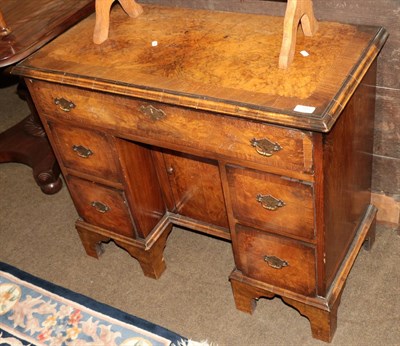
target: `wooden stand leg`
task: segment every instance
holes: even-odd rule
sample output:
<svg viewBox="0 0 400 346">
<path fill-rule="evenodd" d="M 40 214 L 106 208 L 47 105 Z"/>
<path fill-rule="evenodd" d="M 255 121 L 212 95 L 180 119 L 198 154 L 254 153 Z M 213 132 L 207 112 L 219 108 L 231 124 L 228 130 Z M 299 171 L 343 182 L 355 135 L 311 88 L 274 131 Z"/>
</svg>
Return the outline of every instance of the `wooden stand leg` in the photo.
<svg viewBox="0 0 400 346">
<path fill-rule="evenodd" d="M 93 37 L 93 42 L 96 44 L 100 44 L 107 40 L 108 36 L 109 29 L 110 15 L 110 9 L 112 4 L 115 0 L 96 0 L 95 9 L 96 7 L 96 20 Z M 118 0 L 126 13 L 131 17 L 134 18 L 140 15 L 143 11 L 143 7 L 134 0 Z"/>
<path fill-rule="evenodd" d="M 314 35 L 318 28 L 318 23 L 314 15 L 312 0 L 288 0 L 287 6 L 285 14 L 282 45 L 279 58 L 279 68 L 283 69 L 287 69 L 291 62 L 293 61 L 296 43 L 296 36 L 299 23 L 301 23 L 303 31 L 306 36 L 310 36 Z"/>
<path fill-rule="evenodd" d="M 49 194 L 53 194 L 59 191 L 62 186 L 62 181 L 60 178 L 60 169 L 41 123 L 35 107 L 25 84 L 20 83 L 18 90 L 19 95 L 27 101 L 31 114 L 19 123 L 4 132 L 0 134 L 0 163 L 13 162 L 21 163 L 31 167 L 35 181 L 44 193 Z"/>
</svg>

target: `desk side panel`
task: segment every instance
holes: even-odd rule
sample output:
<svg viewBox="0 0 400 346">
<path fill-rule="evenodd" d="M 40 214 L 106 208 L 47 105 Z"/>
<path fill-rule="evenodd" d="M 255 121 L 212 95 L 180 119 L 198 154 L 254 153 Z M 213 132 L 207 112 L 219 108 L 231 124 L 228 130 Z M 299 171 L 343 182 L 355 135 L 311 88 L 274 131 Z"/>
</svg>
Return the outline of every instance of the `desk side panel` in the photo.
<svg viewBox="0 0 400 346">
<path fill-rule="evenodd" d="M 323 136 L 323 151 L 324 160 L 323 165 L 324 177 L 325 247 L 325 258 L 326 262 L 325 273 L 326 289 L 330 286 L 353 240 L 359 225 L 370 203 L 371 195 L 372 160 L 373 142 L 373 133 L 375 105 L 376 61 L 371 67 L 342 113 L 340 118 L 330 133 Z"/>
</svg>

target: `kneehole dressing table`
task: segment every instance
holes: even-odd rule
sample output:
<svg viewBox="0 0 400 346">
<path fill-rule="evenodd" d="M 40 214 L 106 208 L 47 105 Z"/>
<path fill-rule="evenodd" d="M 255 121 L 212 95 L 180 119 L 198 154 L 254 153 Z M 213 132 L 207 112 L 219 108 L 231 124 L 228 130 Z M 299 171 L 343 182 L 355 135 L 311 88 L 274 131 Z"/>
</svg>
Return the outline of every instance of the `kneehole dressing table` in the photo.
<svg viewBox="0 0 400 346">
<path fill-rule="evenodd" d="M 375 207 L 370 204 L 370 196 L 377 56 L 388 35 L 383 28 L 320 22 L 318 30 L 311 38 L 298 33 L 294 60 L 287 69 L 279 69 L 278 64 L 282 40 L 283 18 L 235 13 L 215 12 L 144 5 L 142 14 L 132 19 L 117 5 L 111 9 L 109 38 L 101 44 L 93 44 L 94 15 L 86 19 L 18 65 L 13 71 L 24 77 L 53 147 L 80 218 L 75 224 L 88 256 L 99 257 L 102 243 L 112 240 L 138 260 L 146 276 L 158 278 L 165 269 L 163 253 L 171 228 L 176 225 L 231 241 L 235 261 L 230 279 L 237 308 L 251 314 L 258 298 L 278 295 L 310 320 L 313 337 L 330 342 L 336 328 L 337 311 L 346 279 L 362 245 L 371 246 L 374 238 Z"/>
</svg>

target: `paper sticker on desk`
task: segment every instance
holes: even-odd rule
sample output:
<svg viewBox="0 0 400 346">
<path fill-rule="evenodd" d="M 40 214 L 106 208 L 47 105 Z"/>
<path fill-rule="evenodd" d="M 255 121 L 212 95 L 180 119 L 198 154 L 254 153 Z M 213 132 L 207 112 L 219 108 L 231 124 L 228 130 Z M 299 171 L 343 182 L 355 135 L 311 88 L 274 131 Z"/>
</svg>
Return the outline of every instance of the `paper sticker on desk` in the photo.
<svg viewBox="0 0 400 346">
<path fill-rule="evenodd" d="M 297 105 L 294 109 L 294 111 L 304 113 L 308 113 L 310 114 L 314 112 L 316 108 L 316 107 L 307 106 L 301 105 Z"/>
</svg>

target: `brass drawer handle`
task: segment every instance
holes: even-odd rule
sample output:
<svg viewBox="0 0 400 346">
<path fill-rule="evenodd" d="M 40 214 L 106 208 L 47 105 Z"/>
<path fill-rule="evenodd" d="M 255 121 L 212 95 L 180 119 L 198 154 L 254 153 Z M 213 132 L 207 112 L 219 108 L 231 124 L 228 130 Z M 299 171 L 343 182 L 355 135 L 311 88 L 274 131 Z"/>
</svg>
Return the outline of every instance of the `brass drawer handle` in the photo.
<svg viewBox="0 0 400 346">
<path fill-rule="evenodd" d="M 140 107 L 140 111 L 145 115 L 148 116 L 151 120 L 155 121 L 160 120 L 166 116 L 166 113 L 161 109 L 159 109 L 151 105 L 143 105 Z"/>
<path fill-rule="evenodd" d="M 272 142 L 266 138 L 260 139 L 253 138 L 250 142 L 253 147 L 255 147 L 256 151 L 261 155 L 268 157 L 272 156 L 274 152 L 278 152 L 278 151 L 282 150 L 282 147 L 277 143 Z"/>
<path fill-rule="evenodd" d="M 286 261 L 279 258 L 275 256 L 270 256 L 266 255 L 265 257 L 264 255 L 264 261 L 271 267 L 275 269 L 281 269 L 285 267 L 289 266 L 289 263 Z"/>
<path fill-rule="evenodd" d="M 103 213 L 105 213 L 109 211 L 111 209 L 107 205 L 101 202 L 97 201 L 93 201 L 92 203 L 91 201 L 91 206 L 95 208 L 98 212 Z"/>
<path fill-rule="evenodd" d="M 76 107 L 74 103 L 65 99 L 66 98 L 55 98 L 54 101 L 55 104 L 59 106 L 62 111 L 69 112 L 74 108 Z"/>
<path fill-rule="evenodd" d="M 92 155 L 93 155 L 93 152 L 89 149 L 83 146 L 79 145 L 73 145 L 72 148 L 78 155 L 78 156 L 83 158 L 87 158 Z"/>
<path fill-rule="evenodd" d="M 258 194 L 256 197 L 257 202 L 259 202 L 262 206 L 264 208 L 268 210 L 273 211 L 277 210 L 277 209 L 286 205 L 283 201 L 274 197 L 270 195 L 266 195 Z"/>
</svg>

